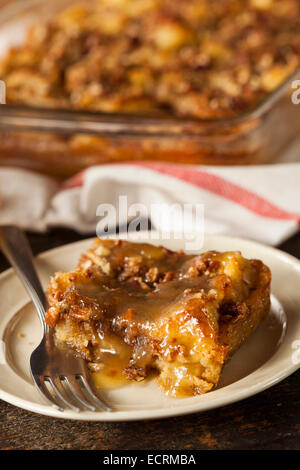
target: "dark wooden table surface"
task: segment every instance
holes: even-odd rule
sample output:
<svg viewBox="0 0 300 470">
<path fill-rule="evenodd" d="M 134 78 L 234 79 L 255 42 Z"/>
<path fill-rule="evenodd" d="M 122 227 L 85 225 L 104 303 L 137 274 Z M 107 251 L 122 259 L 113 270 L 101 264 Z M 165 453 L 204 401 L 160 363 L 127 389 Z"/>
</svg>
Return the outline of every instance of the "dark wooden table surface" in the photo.
<svg viewBox="0 0 300 470">
<path fill-rule="evenodd" d="M 130 450 L 144 449 L 148 450 L 213 449 L 300 449 L 300 370 L 279 384 L 264 392 L 238 403 L 207 412 L 164 420 L 123 423 L 93 423 L 56 419 L 38 415 L 15 407 L 0 400 L 0 449 L 113 449 Z M 71 230 L 58 229 L 45 235 L 29 234 L 30 241 L 35 254 L 53 247 L 72 242 L 82 238 Z M 300 233 L 283 244 L 280 248 L 300 258 Z M 7 269 L 7 263 L 0 254 L 0 270 Z"/>
</svg>

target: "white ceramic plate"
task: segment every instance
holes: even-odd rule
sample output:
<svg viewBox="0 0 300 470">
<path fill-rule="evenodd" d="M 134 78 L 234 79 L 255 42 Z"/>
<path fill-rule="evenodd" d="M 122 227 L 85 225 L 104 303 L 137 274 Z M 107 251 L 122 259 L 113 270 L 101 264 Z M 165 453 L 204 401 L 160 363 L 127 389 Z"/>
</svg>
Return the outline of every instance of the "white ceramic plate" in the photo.
<svg viewBox="0 0 300 470">
<path fill-rule="evenodd" d="M 148 419 L 168 417 L 201 411 L 218 407 L 249 397 L 277 383 L 295 371 L 299 366 L 292 359 L 296 340 L 300 341 L 300 261 L 278 250 L 245 240 L 221 236 L 208 236 L 204 236 L 204 245 L 201 251 L 212 249 L 223 251 L 228 250 L 241 250 L 244 256 L 263 260 L 272 269 L 272 306 L 271 313 L 225 367 L 218 387 L 213 391 L 205 395 L 182 399 L 166 398 L 153 380 L 142 384 L 134 384 L 114 390 L 103 392 L 104 397 L 116 411 L 112 412 L 84 412 L 78 413 L 71 411 L 60 412 L 46 403 L 33 386 L 29 371 L 29 356 L 41 339 L 41 328 L 36 314 L 23 287 L 11 269 L 0 275 L 0 398 L 12 404 L 37 413 L 61 418 L 100 421 L 112 421 Z M 85 240 L 45 252 L 37 258 L 37 267 L 43 284 L 46 289 L 50 276 L 56 271 L 68 271 L 74 268 L 80 255 L 91 245 L 91 240 Z M 157 244 L 163 244 L 171 249 L 186 248 L 182 240 L 165 240 L 157 239 L 150 242 Z M 137 241 L 145 241 L 147 232 L 130 237 Z"/>
</svg>

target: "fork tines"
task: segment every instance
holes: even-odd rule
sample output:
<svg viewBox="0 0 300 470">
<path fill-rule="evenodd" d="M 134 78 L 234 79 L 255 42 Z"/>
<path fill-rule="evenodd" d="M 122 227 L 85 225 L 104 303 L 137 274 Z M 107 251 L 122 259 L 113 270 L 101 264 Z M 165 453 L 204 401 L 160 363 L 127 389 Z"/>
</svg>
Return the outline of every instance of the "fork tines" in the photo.
<svg viewBox="0 0 300 470">
<path fill-rule="evenodd" d="M 93 386 L 89 379 L 80 374 L 73 376 L 68 376 L 64 375 L 53 377 L 49 375 L 40 376 L 34 375 L 35 382 L 41 392 L 55 407 L 61 411 L 68 409 L 78 412 L 84 410 L 95 411 L 99 410 L 112 411 L 112 409 L 96 396 L 93 390 Z"/>
</svg>

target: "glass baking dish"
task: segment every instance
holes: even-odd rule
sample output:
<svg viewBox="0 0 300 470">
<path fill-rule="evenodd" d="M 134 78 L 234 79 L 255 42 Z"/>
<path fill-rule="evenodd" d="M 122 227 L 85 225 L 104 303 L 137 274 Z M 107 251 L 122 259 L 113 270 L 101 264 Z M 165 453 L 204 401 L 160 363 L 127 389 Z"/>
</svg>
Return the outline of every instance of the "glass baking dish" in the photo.
<svg viewBox="0 0 300 470">
<path fill-rule="evenodd" d="M 149 160 L 193 164 L 238 165 L 276 162 L 285 147 L 300 133 L 300 105 L 292 104 L 291 95 L 294 91 L 291 85 L 292 80 L 300 77 L 300 68 L 294 74 L 250 112 L 226 119 L 182 119 L 167 115 L 152 116 L 146 115 L 110 114 L 86 111 L 32 108 L 26 106 L 0 105 L 0 165 L 24 167 L 60 177 L 67 177 L 91 165 L 124 161 Z M 40 0 L 0 1 L 0 56 L 13 44 L 21 43 L 29 26 L 41 18 L 47 18 L 60 9 L 78 1 L 63 0 L 47 2 Z M 18 35 L 14 34 L 17 27 Z"/>
</svg>

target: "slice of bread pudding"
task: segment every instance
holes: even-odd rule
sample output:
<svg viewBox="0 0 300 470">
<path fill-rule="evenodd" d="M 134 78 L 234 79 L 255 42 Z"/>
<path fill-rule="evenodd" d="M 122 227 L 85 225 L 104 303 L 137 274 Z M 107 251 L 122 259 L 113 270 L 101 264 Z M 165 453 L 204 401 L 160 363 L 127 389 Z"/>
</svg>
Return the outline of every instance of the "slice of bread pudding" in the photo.
<svg viewBox="0 0 300 470">
<path fill-rule="evenodd" d="M 69 273 L 57 273 L 51 280 L 49 288 L 49 307 L 45 321 L 55 329 L 56 338 L 59 344 L 69 347 L 87 360 L 96 384 L 100 387 L 115 386 L 132 381 L 139 381 L 156 374 L 158 382 L 167 395 L 176 397 L 201 394 L 209 391 L 217 384 L 224 364 L 256 328 L 270 310 L 270 271 L 261 261 L 244 259 L 239 251 L 222 253 L 211 251 L 198 255 L 186 254 L 182 251 L 174 252 L 162 247 L 124 241 L 102 240 L 96 239 L 92 248 L 82 256 L 76 269 Z"/>
</svg>

